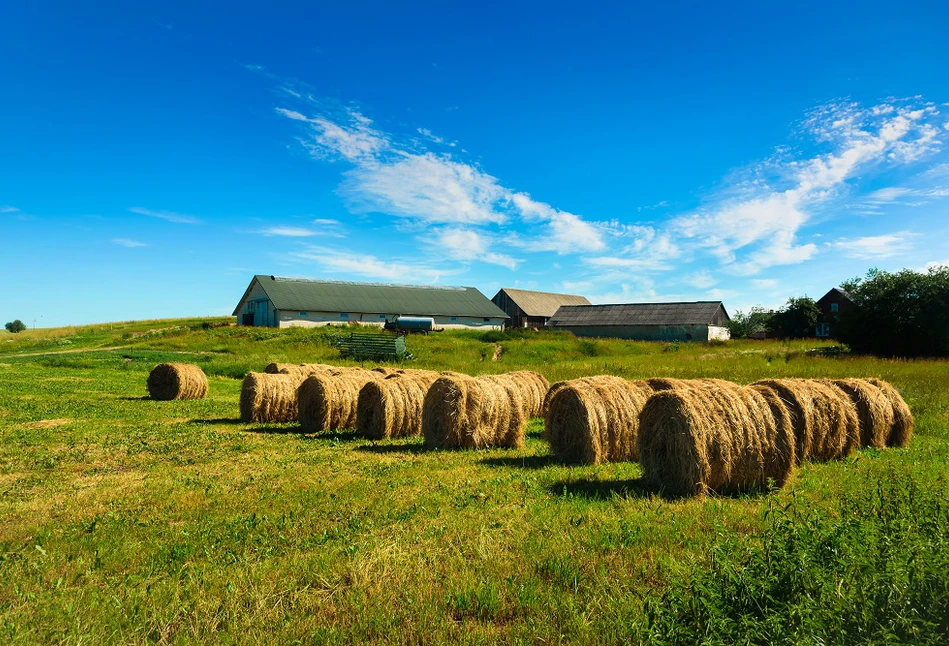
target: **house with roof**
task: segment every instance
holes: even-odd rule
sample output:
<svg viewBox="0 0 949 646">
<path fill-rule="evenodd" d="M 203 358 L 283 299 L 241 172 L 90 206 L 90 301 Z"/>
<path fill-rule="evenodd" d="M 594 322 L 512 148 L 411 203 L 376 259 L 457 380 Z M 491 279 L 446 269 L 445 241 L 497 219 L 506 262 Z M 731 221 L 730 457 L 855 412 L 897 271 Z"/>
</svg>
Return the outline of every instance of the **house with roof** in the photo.
<svg viewBox="0 0 949 646">
<path fill-rule="evenodd" d="M 239 325 L 274 327 L 306 327 L 345 323 L 356 323 L 381 326 L 398 316 L 420 316 L 433 318 L 437 328 L 502 329 L 508 316 L 475 287 L 465 287 L 370 283 L 255 275 L 233 312 Z"/>
<path fill-rule="evenodd" d="M 502 288 L 491 300 L 510 317 L 509 327 L 543 327 L 562 305 L 590 305 L 589 299 L 581 296 L 507 288 Z"/>
<path fill-rule="evenodd" d="M 699 301 L 695 302 L 643 303 L 567 306 L 560 307 L 548 323 L 548 328 L 567 330 L 578 336 L 589 337 L 602 337 L 665 341 L 699 341 L 726 340 L 731 337 L 727 325 L 730 319 L 721 301 Z"/>
<path fill-rule="evenodd" d="M 822 338 L 834 337 L 835 329 L 839 324 L 841 315 L 856 305 L 852 297 L 847 291 L 835 286 L 816 302 L 821 312 L 821 316 L 816 325 L 815 336 Z"/>
</svg>

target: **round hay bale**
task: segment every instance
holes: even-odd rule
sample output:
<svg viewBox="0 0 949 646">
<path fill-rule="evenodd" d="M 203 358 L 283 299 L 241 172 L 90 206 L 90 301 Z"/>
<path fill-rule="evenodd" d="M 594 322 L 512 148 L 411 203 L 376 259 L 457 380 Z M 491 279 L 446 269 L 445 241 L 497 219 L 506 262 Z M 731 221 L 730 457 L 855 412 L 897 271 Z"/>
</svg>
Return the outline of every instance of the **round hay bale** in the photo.
<svg viewBox="0 0 949 646">
<path fill-rule="evenodd" d="M 517 387 L 513 381 L 500 376 L 484 376 L 476 378 L 465 375 L 443 373 L 434 381 L 423 400 L 422 429 L 426 445 L 432 448 L 479 448 L 495 446 L 518 447 L 523 445 L 525 418 Z"/>
<path fill-rule="evenodd" d="M 546 419 L 550 407 L 550 403 L 553 397 L 563 388 L 570 383 L 570 379 L 562 381 L 556 382 L 549 387 L 547 392 L 544 397 L 544 400 L 542 405 L 543 409 L 543 414 Z"/>
<path fill-rule="evenodd" d="M 886 440 L 886 446 L 895 447 L 904 447 L 908 445 L 914 429 L 914 418 L 909 407 L 897 389 L 888 382 L 875 378 L 865 380 L 879 389 L 889 402 L 893 413 L 893 421 Z"/>
<path fill-rule="evenodd" d="M 780 379 L 776 380 L 762 380 L 754 384 L 772 389 L 788 408 L 795 437 L 795 458 L 798 465 L 805 460 L 825 461 L 847 457 L 859 443 L 859 422 L 856 409 L 846 394 L 839 389 L 818 380 L 800 379 Z"/>
<path fill-rule="evenodd" d="M 859 424 L 859 446 L 882 448 L 886 446 L 887 439 L 893 424 L 894 410 L 888 399 L 880 389 L 867 381 L 860 379 L 840 379 L 829 382 L 845 393 L 856 407 Z"/>
<path fill-rule="evenodd" d="M 287 374 L 295 377 L 300 382 L 307 377 L 313 374 L 333 374 L 347 369 L 325 364 L 269 364 L 268 368 L 275 367 L 279 367 L 274 374 Z"/>
<path fill-rule="evenodd" d="M 356 428 L 358 399 L 360 392 L 367 383 L 383 379 L 380 373 L 357 368 L 340 371 L 336 374 L 315 373 L 305 378 L 297 388 L 298 419 L 305 432 L 323 432 L 331 430 L 347 430 Z"/>
<path fill-rule="evenodd" d="M 157 400 L 171 400 L 200 399 L 206 396 L 208 389 L 207 377 L 199 366 L 191 364 L 175 363 L 162 363 L 154 367 L 147 378 L 147 388 L 151 398 Z"/>
<path fill-rule="evenodd" d="M 666 388 L 649 398 L 640 414 L 638 439 L 640 459 L 644 477 L 650 483 L 676 495 L 692 495 L 714 492 L 721 493 L 765 488 L 770 485 L 783 486 L 793 471 L 794 461 L 792 432 L 788 413 L 776 396 L 769 396 L 759 390 L 735 385 L 706 384 L 701 388 Z"/>
<path fill-rule="evenodd" d="M 653 391 L 643 382 L 628 381 L 619 377 L 604 375 L 562 382 L 550 398 L 545 419 L 545 436 L 551 446 L 552 453 L 562 462 L 590 464 L 638 459 L 637 436 L 639 412 Z"/>
<path fill-rule="evenodd" d="M 422 409 L 428 389 L 437 377 L 437 373 L 421 374 L 429 371 L 422 371 L 416 374 L 390 374 L 385 379 L 367 382 L 360 391 L 357 404 L 356 426 L 359 433 L 366 437 L 379 440 L 397 437 L 407 437 L 420 435 L 422 426 Z"/>
<path fill-rule="evenodd" d="M 297 403 L 296 392 L 298 381 L 293 375 L 250 372 L 246 375 L 242 384 L 240 399 L 240 415 L 242 421 L 252 423 L 285 423 L 297 421 Z"/>
</svg>

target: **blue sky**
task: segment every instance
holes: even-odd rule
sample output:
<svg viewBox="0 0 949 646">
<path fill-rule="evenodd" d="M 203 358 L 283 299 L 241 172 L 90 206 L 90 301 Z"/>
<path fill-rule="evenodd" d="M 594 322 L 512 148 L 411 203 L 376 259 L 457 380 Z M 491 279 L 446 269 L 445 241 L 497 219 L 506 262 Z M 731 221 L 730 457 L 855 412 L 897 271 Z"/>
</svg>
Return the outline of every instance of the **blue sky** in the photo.
<svg viewBox="0 0 949 646">
<path fill-rule="evenodd" d="M 0 197 L 5 285 L 0 318 L 44 325 L 230 313 L 254 273 L 362 280 L 474 285 L 490 297 L 501 286 L 582 293 L 596 302 L 722 299 L 730 311 L 755 305 L 778 306 L 790 296 L 821 296 L 828 288 L 875 267 L 892 270 L 949 262 L 949 10 L 944 3 L 752 3 L 723 10 L 705 3 L 665 3 L 638 8 L 629 3 L 302 3 L 298 4 L 96 3 L 10 3 L 0 11 Z"/>
</svg>

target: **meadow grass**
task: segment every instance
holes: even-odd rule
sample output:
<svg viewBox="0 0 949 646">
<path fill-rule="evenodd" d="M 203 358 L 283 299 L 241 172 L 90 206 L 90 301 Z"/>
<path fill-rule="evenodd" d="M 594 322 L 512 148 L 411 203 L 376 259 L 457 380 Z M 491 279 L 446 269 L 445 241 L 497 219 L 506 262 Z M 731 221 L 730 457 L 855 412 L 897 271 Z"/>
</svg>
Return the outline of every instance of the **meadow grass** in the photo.
<svg viewBox="0 0 949 646">
<path fill-rule="evenodd" d="M 195 319 L 32 331 L 0 338 L 0 635 L 8 643 L 712 643 L 945 643 L 949 638 L 949 512 L 946 478 L 949 459 L 949 364 L 943 361 L 896 361 L 837 354 L 829 343 L 752 341 L 707 345 L 576 339 L 567 334 L 447 332 L 408 339 L 414 367 L 480 373 L 534 368 L 552 381 L 585 375 L 717 377 L 744 383 L 767 377 L 882 377 L 898 386 L 916 415 L 917 432 L 908 450 L 865 450 L 844 461 L 801 467 L 787 487 L 773 494 L 669 500 L 643 488 L 637 463 L 566 467 L 551 460 L 539 420 L 532 420 L 523 450 L 424 451 L 419 437 L 371 443 L 348 432 L 305 435 L 294 425 L 249 425 L 237 421 L 240 377 L 273 361 L 357 364 L 339 359 L 330 338 L 346 330 L 275 330 L 214 326 L 224 321 Z M 144 399 L 147 372 L 160 361 L 197 362 L 209 376 L 210 392 L 205 400 L 157 402 Z M 499 342 L 504 349 L 501 362 L 481 361 Z"/>
</svg>

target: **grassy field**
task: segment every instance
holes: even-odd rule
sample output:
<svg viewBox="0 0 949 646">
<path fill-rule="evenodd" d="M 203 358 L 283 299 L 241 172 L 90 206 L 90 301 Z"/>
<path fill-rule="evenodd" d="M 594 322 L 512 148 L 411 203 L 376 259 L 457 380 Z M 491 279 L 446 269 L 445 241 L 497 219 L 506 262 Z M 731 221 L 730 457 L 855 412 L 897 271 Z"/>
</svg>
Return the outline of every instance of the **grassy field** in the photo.
<svg viewBox="0 0 949 646">
<path fill-rule="evenodd" d="M 291 425 L 254 427 L 237 421 L 240 377 L 273 361 L 322 361 L 347 365 L 328 341 L 336 331 L 272 330 L 217 326 L 224 321 L 183 320 L 30 331 L 0 339 L 0 637 L 6 643 L 538 643 L 792 643 L 796 644 L 947 643 L 949 634 L 949 362 L 891 361 L 852 356 L 820 342 L 732 342 L 716 345 L 584 340 L 558 333 L 501 334 L 447 333 L 409 339 L 415 367 L 478 373 L 534 368 L 551 380 L 588 375 L 719 377 L 744 383 L 767 377 L 881 376 L 899 387 L 916 415 L 917 431 L 908 450 L 860 451 L 845 461 L 802 467 L 786 488 L 773 494 L 669 500 L 643 489 L 637 463 L 572 468 L 551 461 L 539 419 L 532 421 L 524 449 L 427 453 L 418 438 L 372 443 L 347 432 L 307 436 Z M 210 397 L 201 401 L 157 402 L 144 399 L 147 372 L 163 360 L 195 362 L 210 376 Z M 479 361 L 499 343 L 504 347 L 502 362 Z"/>
</svg>

